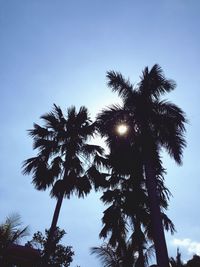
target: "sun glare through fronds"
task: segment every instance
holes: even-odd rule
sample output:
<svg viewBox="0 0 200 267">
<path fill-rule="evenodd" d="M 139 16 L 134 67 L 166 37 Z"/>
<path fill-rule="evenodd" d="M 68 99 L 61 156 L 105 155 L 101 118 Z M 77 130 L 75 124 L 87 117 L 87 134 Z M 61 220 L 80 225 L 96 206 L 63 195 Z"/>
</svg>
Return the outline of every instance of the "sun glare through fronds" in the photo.
<svg viewBox="0 0 200 267">
<path fill-rule="evenodd" d="M 120 123 L 122 124 L 117 125 L 117 133 L 120 135 L 125 135 L 128 131 L 128 126 L 124 123 Z"/>
</svg>

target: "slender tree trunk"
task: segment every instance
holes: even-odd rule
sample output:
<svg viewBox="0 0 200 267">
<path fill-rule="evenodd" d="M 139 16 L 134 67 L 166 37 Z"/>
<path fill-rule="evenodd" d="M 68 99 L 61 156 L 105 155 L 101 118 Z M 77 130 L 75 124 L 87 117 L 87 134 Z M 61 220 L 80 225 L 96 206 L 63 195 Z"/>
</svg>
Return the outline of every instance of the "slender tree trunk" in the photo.
<svg viewBox="0 0 200 267">
<path fill-rule="evenodd" d="M 161 216 L 159 201 L 159 198 L 157 192 L 157 188 L 156 181 L 155 172 L 152 166 L 154 166 L 153 165 L 150 159 L 146 159 L 145 166 L 146 185 L 149 198 L 149 205 L 150 209 L 152 226 L 154 243 L 155 246 L 157 263 L 159 267 L 169 267 L 169 261 L 167 248 L 166 243 L 163 226 Z"/>
<path fill-rule="evenodd" d="M 64 195 L 64 192 L 62 192 L 58 197 L 52 221 L 49 233 L 46 245 L 44 259 L 44 263 L 47 263 L 52 250 L 52 243 L 55 231 L 56 231 L 57 224 L 60 211 Z"/>
</svg>

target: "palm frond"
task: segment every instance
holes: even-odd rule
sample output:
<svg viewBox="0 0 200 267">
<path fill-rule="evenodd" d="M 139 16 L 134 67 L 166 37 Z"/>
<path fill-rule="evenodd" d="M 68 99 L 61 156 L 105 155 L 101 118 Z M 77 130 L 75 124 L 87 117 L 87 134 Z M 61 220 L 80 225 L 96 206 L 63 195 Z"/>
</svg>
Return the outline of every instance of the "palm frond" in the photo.
<svg viewBox="0 0 200 267">
<path fill-rule="evenodd" d="M 170 231 L 172 235 L 173 234 L 177 231 L 176 230 L 175 227 L 173 223 L 168 217 L 166 214 L 162 213 L 161 214 L 162 220 L 164 227 L 166 231 Z"/>
<path fill-rule="evenodd" d="M 59 121 L 57 117 L 56 117 L 54 112 L 53 111 L 48 113 L 47 113 L 41 116 L 41 119 L 43 119 L 46 127 L 52 129 L 53 131 L 57 131 L 59 128 Z"/>
<path fill-rule="evenodd" d="M 122 75 L 121 73 L 113 71 L 108 71 L 106 76 L 108 79 L 108 85 L 112 90 L 113 92 L 117 92 L 120 97 L 124 100 L 128 99 L 128 98 L 132 97 L 133 87 L 130 82 L 130 81 L 125 79 Z"/>
<path fill-rule="evenodd" d="M 51 132 L 47 129 L 48 128 L 42 127 L 39 125 L 35 123 L 33 124 L 34 128 L 35 129 L 28 130 L 29 135 L 33 138 L 45 138 L 49 136 L 50 134 L 51 136 Z"/>
<path fill-rule="evenodd" d="M 43 191 L 52 186 L 54 182 L 56 177 L 53 177 L 51 172 L 43 166 L 41 165 L 36 171 L 34 175 L 32 177 L 32 182 L 36 189 L 39 190 Z"/>
<path fill-rule="evenodd" d="M 154 109 L 155 115 L 160 116 L 165 115 L 165 116 L 170 118 L 174 120 L 172 121 L 181 129 L 179 130 L 185 131 L 185 127 L 184 124 L 188 122 L 186 118 L 186 116 L 182 109 L 180 108 L 176 105 L 170 102 L 165 100 L 159 101 L 158 100 L 154 102 Z"/>
<path fill-rule="evenodd" d="M 53 177 L 57 177 L 62 173 L 63 161 L 61 157 L 57 156 L 58 157 L 53 158 L 50 165 L 49 170 L 52 176 Z"/>
<path fill-rule="evenodd" d="M 99 235 L 101 239 L 102 238 L 106 238 L 110 233 L 109 243 L 110 245 L 115 246 L 116 246 L 117 242 L 118 242 L 126 236 L 127 230 L 127 223 L 124 216 L 121 212 L 121 211 L 117 206 L 113 205 L 111 205 L 104 211 L 104 215 L 102 219 L 102 221 L 104 225 Z"/>
<path fill-rule="evenodd" d="M 17 231 L 13 232 L 13 237 L 12 235 L 11 243 L 16 243 L 16 244 L 20 242 L 22 238 L 27 237 L 29 234 L 29 227 L 27 226 L 21 229 L 15 230 Z"/>
<path fill-rule="evenodd" d="M 64 197 L 65 195 L 68 198 L 75 193 L 76 193 L 77 181 L 77 176 L 75 172 L 71 171 L 68 175 L 65 175 L 62 181 L 63 185 L 62 183 L 62 190 L 65 190 L 64 191 Z M 62 192 L 63 192 L 63 191 L 60 191 Z"/>
<path fill-rule="evenodd" d="M 103 157 L 97 154 L 94 156 L 94 165 L 98 167 L 99 168 L 103 168 L 108 169 L 110 167 L 110 163 L 108 158 L 107 157 Z"/>
<path fill-rule="evenodd" d="M 186 146 L 186 141 L 184 135 L 179 131 L 175 128 L 174 128 L 169 129 L 168 127 L 169 131 L 167 136 L 167 134 L 162 136 L 161 142 L 164 147 L 167 151 L 171 157 L 173 157 L 175 161 L 179 164 L 182 164 L 182 160 L 183 150 Z"/>
<path fill-rule="evenodd" d="M 83 198 L 89 194 L 92 188 L 91 185 L 89 178 L 85 175 L 83 176 L 78 178 L 77 181 L 76 188 L 76 192 L 79 198 L 81 197 Z"/>
<path fill-rule="evenodd" d="M 81 151 L 86 158 L 92 158 L 97 155 L 99 154 L 102 155 L 104 154 L 104 150 L 101 146 L 89 144 L 85 144 L 81 147 Z"/>
<path fill-rule="evenodd" d="M 120 189 L 116 189 L 114 190 L 108 190 L 104 192 L 100 199 L 106 204 L 110 204 L 119 198 L 120 198 L 121 194 L 121 190 Z"/>
<path fill-rule="evenodd" d="M 17 244 L 25 237 L 29 235 L 29 230 L 28 226 L 24 227 L 22 225 L 21 218 L 18 213 L 13 213 L 6 218 L 5 222 L 1 223 L 0 226 L 0 245 L 1 249 L 6 248 L 8 245 L 13 244 Z"/>
<path fill-rule="evenodd" d="M 86 173 L 89 179 L 94 187 L 95 190 L 98 191 L 96 190 L 107 188 L 109 185 L 108 181 L 106 179 L 108 175 L 107 173 L 103 173 L 98 170 L 95 165 L 92 165 L 87 171 Z"/>
<path fill-rule="evenodd" d="M 48 164 L 48 163 L 44 157 L 40 156 L 31 158 L 25 160 L 22 167 L 23 168 L 22 170 L 23 174 L 28 174 L 32 173 L 32 182 L 36 188 L 36 189 L 40 190 L 44 190 L 48 187 L 51 186 L 54 181 L 55 177 L 56 178 L 50 170 Z"/>
<path fill-rule="evenodd" d="M 105 244 L 99 247 L 93 247 L 90 249 L 91 253 L 91 254 L 95 254 L 100 260 L 102 264 L 103 267 L 119 267 L 119 257 L 118 259 L 117 254 L 114 248 L 113 248 L 107 244 Z"/>
<path fill-rule="evenodd" d="M 33 157 L 28 159 L 23 162 L 22 167 L 22 173 L 25 175 L 30 174 L 32 172 L 33 174 L 42 160 L 40 156 L 36 156 L 38 157 Z"/>
<path fill-rule="evenodd" d="M 77 114 L 77 122 L 78 124 L 84 126 L 82 127 L 87 126 L 91 123 L 91 121 L 89 115 L 88 110 L 85 106 L 81 106 Z"/>
<path fill-rule="evenodd" d="M 38 149 L 40 151 L 44 151 L 48 152 L 47 154 L 51 153 L 55 152 L 53 153 L 57 152 L 57 151 L 59 147 L 56 141 L 54 140 L 49 140 L 38 138 L 36 140 L 35 138 L 33 145 L 33 149 Z"/>
<path fill-rule="evenodd" d="M 77 115 L 77 114 L 75 106 L 70 106 L 72 107 L 67 108 L 67 124 L 71 124 L 74 123 L 75 119 Z"/>
<path fill-rule="evenodd" d="M 141 80 L 139 84 L 139 89 L 142 93 L 143 94 L 150 97 L 152 96 L 156 98 L 157 99 L 160 95 L 166 93 L 164 92 L 169 92 L 175 89 L 176 85 L 174 81 L 169 79 L 166 79 L 163 72 L 162 68 L 157 64 L 155 64 L 150 71 L 149 71 L 148 67 L 145 68 L 142 75 Z"/>
<path fill-rule="evenodd" d="M 57 118 L 60 122 L 64 120 L 64 116 L 62 111 L 60 107 L 55 104 L 53 105 L 54 107 L 54 113 Z"/>
</svg>

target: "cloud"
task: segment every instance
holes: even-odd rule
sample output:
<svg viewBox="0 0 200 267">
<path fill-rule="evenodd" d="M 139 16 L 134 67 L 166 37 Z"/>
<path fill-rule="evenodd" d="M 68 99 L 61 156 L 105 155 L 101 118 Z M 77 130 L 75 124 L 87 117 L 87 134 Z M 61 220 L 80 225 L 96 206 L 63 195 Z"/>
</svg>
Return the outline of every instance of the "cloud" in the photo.
<svg viewBox="0 0 200 267">
<path fill-rule="evenodd" d="M 200 242 L 192 241 L 191 239 L 187 238 L 183 239 L 173 239 L 172 243 L 176 246 L 185 248 L 187 250 L 188 254 L 195 254 L 200 255 Z"/>
</svg>

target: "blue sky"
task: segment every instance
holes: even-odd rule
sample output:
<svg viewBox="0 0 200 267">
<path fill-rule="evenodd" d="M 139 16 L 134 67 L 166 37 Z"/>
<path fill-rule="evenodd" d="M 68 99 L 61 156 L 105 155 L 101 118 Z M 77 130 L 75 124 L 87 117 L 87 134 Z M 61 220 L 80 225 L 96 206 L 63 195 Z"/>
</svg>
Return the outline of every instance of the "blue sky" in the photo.
<svg viewBox="0 0 200 267">
<path fill-rule="evenodd" d="M 167 169 L 166 183 L 173 193 L 168 214 L 176 225 L 177 232 L 173 237 L 167 235 L 170 256 L 174 254 L 178 244 L 186 259 L 191 256 L 194 251 L 200 253 L 200 218 L 198 201 L 200 182 L 199 141 L 198 143 L 199 129 L 198 119 L 199 113 L 200 55 L 199 51 L 200 35 L 199 29 L 200 23 L 199 10 L 200 4 L 198 0 L 189 1 L 185 0 L 154 0 L 150 1 L 124 0 L 56 0 L 0 0 L 0 90 L 1 102 L 0 122 L 1 126 L 0 137 L 0 220 L 3 221 L 6 216 L 13 212 L 19 212 L 25 224 L 29 224 L 32 232 L 49 227 L 54 207 L 55 201 L 50 199 L 48 192 L 38 192 L 33 188 L 30 177 L 21 175 L 21 164 L 23 160 L 34 155 L 31 139 L 27 135 L 26 130 L 32 128 L 33 122 L 40 122 L 39 117 L 50 110 L 54 102 L 64 109 L 72 105 L 86 105 L 90 111 L 92 118 L 103 107 L 119 100 L 106 86 L 105 71 L 112 70 L 119 71 L 136 84 L 143 68 L 158 63 L 164 70 L 167 77 L 172 78 L 177 82 L 177 89 L 166 97 L 181 107 L 186 113 L 189 120 L 186 137 L 188 144 L 184 154 L 183 166 L 179 167 L 167 156 L 163 154 L 164 165 Z M 91 194 L 85 201 L 74 198 L 64 201 L 59 221 L 59 226 L 67 231 L 66 243 L 74 247 L 76 255 L 72 266 L 91 267 L 98 264 L 97 260 L 89 254 L 89 247 L 101 244 L 97 237 L 101 227 L 102 205 L 98 199 L 99 195 Z"/>
</svg>

